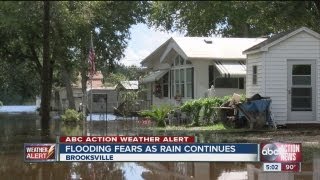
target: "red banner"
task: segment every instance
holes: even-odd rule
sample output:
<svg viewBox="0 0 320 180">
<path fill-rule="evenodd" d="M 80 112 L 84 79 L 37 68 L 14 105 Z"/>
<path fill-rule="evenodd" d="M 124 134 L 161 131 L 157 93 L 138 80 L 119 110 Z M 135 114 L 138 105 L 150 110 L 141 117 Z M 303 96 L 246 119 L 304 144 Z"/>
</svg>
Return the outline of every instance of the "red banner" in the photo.
<svg viewBox="0 0 320 180">
<path fill-rule="evenodd" d="M 301 143 L 270 143 L 268 144 L 261 144 L 260 147 L 260 152 L 261 162 L 270 162 L 291 163 L 295 163 L 302 162 L 302 148 Z"/>
<path fill-rule="evenodd" d="M 59 139 L 60 143 L 194 143 L 196 139 L 192 136 L 64 136 Z"/>
</svg>

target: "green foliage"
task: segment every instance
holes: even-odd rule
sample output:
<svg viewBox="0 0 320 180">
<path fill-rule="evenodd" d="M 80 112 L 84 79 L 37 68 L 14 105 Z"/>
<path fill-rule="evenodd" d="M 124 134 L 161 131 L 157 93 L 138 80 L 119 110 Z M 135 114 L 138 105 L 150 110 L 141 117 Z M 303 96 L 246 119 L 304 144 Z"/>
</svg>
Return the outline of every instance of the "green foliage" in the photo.
<svg viewBox="0 0 320 180">
<path fill-rule="evenodd" d="M 95 1 L 59 1 L 54 2 L 50 2 L 50 35 L 49 39 L 50 43 L 50 65 L 53 65 L 53 79 L 54 86 L 62 86 L 62 66 L 66 69 L 69 74 L 72 81 L 75 82 L 77 75 L 81 71 L 83 82 L 83 90 L 85 90 L 88 67 L 87 61 L 91 35 L 92 33 L 94 47 L 96 56 L 96 64 L 97 70 L 101 70 L 104 74 L 112 68 L 116 62 L 122 58 L 124 50 L 130 37 L 130 27 L 135 24 L 140 23 L 145 21 L 144 16 L 147 12 L 148 2 L 135 1 L 133 2 Z M 0 11 L 0 25 L 1 29 L 0 34 L 1 39 L 0 46 L 0 71 L 2 72 L 0 76 L 0 98 L 6 103 L 21 104 L 21 102 L 28 98 L 33 98 L 40 93 L 41 74 L 43 70 L 42 54 L 43 42 L 43 6 L 44 2 L 40 1 L 34 2 L 11 2 L 1 2 Z M 46 81 L 50 86 L 50 82 Z"/>
<path fill-rule="evenodd" d="M 165 119 L 168 113 L 172 110 L 172 106 L 166 105 L 162 105 L 158 107 L 154 106 L 150 109 L 152 110 L 144 110 L 139 113 L 141 116 L 148 117 L 155 121 L 156 121 L 158 127 L 165 127 L 166 125 Z"/>
<path fill-rule="evenodd" d="M 203 121 L 202 123 L 208 124 L 213 123 L 218 120 L 218 116 L 219 110 L 213 107 L 219 107 L 232 99 L 232 96 L 225 96 L 223 97 L 211 97 L 192 100 L 186 102 L 179 108 L 184 112 L 185 112 L 193 118 L 193 126 L 197 126 L 201 125 L 200 118 L 202 117 Z M 241 102 L 245 102 L 245 95 L 241 95 Z"/>
<path fill-rule="evenodd" d="M 319 19 L 320 9 L 320 3 L 317 1 L 256 1 L 154 1 L 152 3 L 149 17 L 149 24 L 156 27 L 161 30 L 185 32 L 188 36 L 208 36 L 214 34 L 218 34 L 227 37 L 256 37 L 274 34 L 294 28 L 306 26 L 317 31 L 320 31 L 320 23 Z"/>
<path fill-rule="evenodd" d="M 80 113 L 75 110 L 71 109 L 67 109 L 63 115 L 61 115 L 62 120 L 65 122 L 79 122 L 84 119 L 84 117 L 83 113 Z"/>
</svg>

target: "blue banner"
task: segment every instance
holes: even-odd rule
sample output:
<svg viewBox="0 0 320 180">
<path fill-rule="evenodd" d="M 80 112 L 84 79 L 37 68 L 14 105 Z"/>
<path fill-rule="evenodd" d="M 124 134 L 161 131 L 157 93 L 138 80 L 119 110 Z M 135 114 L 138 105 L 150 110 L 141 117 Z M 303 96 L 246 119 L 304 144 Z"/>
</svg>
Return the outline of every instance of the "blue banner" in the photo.
<svg viewBox="0 0 320 180">
<path fill-rule="evenodd" d="M 144 154 L 146 153 L 157 154 L 162 153 L 160 154 L 171 153 L 200 153 L 229 154 L 258 154 L 258 144 L 252 144 L 248 143 L 240 144 L 236 143 L 228 144 L 201 144 L 198 143 L 194 144 L 60 144 L 59 147 L 60 153 L 69 154 L 93 154 L 102 153 L 100 154 L 111 153 L 115 154 L 122 153 L 135 153 L 133 154 L 140 153 Z"/>
</svg>

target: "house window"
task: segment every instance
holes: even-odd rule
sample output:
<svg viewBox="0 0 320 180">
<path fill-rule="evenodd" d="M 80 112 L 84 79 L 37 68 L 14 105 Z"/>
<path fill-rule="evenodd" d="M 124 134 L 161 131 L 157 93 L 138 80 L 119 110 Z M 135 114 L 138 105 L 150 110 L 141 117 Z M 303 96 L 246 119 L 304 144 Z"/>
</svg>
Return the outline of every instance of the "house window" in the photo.
<svg viewBox="0 0 320 180">
<path fill-rule="evenodd" d="M 169 73 L 166 73 L 163 77 L 158 80 L 155 85 L 154 95 L 159 98 L 166 97 L 168 97 L 169 93 Z"/>
<path fill-rule="evenodd" d="M 172 96 L 170 97 L 174 96 L 174 84 L 175 86 L 174 79 L 174 70 L 171 70 L 170 73 L 170 78 L 171 92 L 170 96 Z"/>
<path fill-rule="evenodd" d="M 164 97 L 168 97 L 169 93 L 169 87 L 168 83 L 169 73 L 166 73 L 162 78 L 162 96 Z"/>
<path fill-rule="evenodd" d="M 175 66 L 180 66 L 185 64 L 185 60 L 179 55 L 177 56 L 176 57 L 174 63 Z M 187 63 L 192 63 L 190 61 Z"/>
<path fill-rule="evenodd" d="M 193 69 L 191 68 L 187 68 L 186 71 L 186 97 L 192 98 L 193 84 Z"/>
<path fill-rule="evenodd" d="M 103 99 L 107 96 L 104 94 L 93 94 L 93 102 L 97 103 L 100 102 L 104 102 L 105 100 Z"/>
<path fill-rule="evenodd" d="M 238 88 L 239 86 L 239 82 L 238 78 L 230 78 L 218 77 L 217 79 L 216 77 L 215 84 L 215 88 Z"/>
<path fill-rule="evenodd" d="M 255 65 L 253 66 L 252 67 L 252 84 L 256 85 L 257 83 L 257 66 Z"/>
<path fill-rule="evenodd" d="M 244 78 L 239 78 L 239 89 L 244 89 Z"/>
<path fill-rule="evenodd" d="M 215 88 L 229 88 L 240 89 L 244 89 L 244 78 L 240 77 L 241 78 L 231 78 L 219 77 L 215 79 Z"/>
<path fill-rule="evenodd" d="M 190 66 L 191 62 L 189 61 L 185 61 L 179 54 L 174 60 L 174 66 L 173 66 L 170 74 L 171 84 L 171 97 L 178 96 L 183 97 L 187 97 L 192 98 L 193 94 L 193 68 Z"/>
</svg>

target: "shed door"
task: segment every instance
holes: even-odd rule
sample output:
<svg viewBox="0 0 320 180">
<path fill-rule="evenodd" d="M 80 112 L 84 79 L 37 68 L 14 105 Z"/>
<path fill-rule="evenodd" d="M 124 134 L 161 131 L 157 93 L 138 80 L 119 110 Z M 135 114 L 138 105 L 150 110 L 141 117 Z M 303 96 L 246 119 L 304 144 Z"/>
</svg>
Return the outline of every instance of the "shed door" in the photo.
<svg viewBox="0 0 320 180">
<path fill-rule="evenodd" d="M 287 88 L 288 96 L 288 121 L 297 121 L 297 123 L 302 123 L 305 121 L 315 121 L 315 90 L 316 92 L 315 83 L 315 61 L 309 60 L 288 60 L 288 90 Z"/>
</svg>

